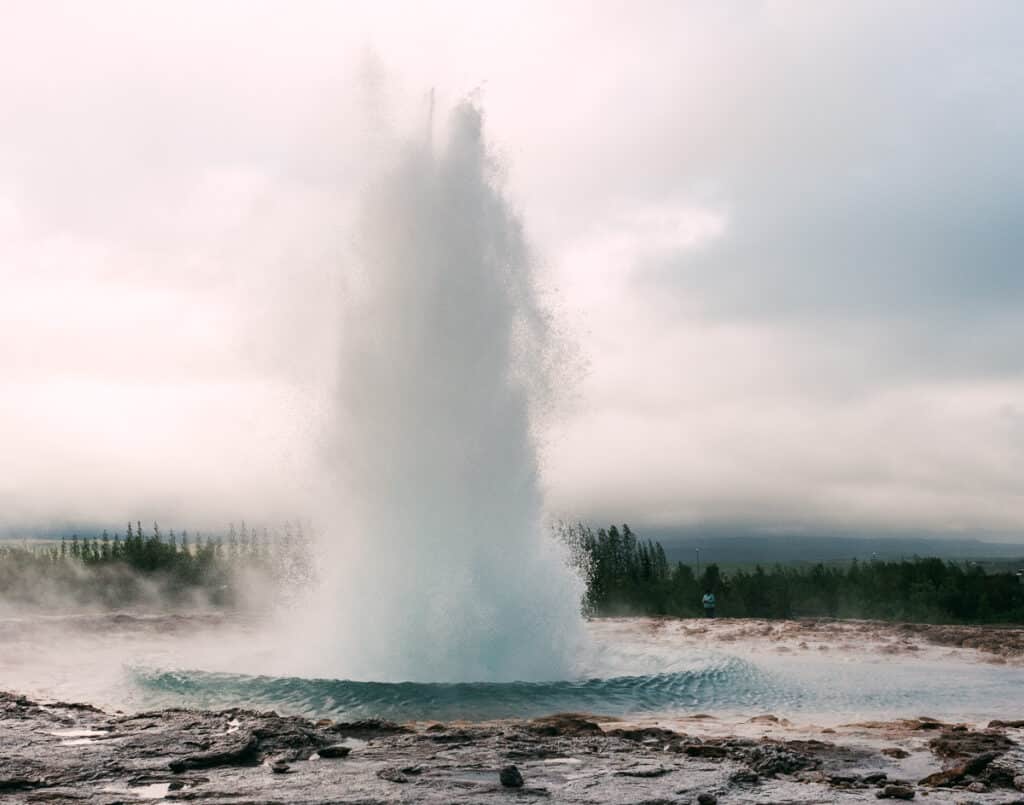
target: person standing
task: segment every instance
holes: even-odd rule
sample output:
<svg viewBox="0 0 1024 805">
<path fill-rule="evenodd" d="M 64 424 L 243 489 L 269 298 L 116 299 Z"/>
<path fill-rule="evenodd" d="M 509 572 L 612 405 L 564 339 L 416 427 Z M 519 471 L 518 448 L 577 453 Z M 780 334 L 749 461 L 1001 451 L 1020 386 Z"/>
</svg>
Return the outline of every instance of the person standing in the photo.
<svg viewBox="0 0 1024 805">
<path fill-rule="evenodd" d="M 715 618 L 715 610 L 716 604 L 715 595 L 709 590 L 705 592 L 702 601 L 706 618 Z"/>
</svg>

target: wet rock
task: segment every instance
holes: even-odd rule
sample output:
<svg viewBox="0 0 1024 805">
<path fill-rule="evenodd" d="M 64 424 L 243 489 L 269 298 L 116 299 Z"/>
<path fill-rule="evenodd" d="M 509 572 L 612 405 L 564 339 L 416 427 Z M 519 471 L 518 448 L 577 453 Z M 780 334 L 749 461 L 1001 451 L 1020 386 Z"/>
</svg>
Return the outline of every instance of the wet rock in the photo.
<svg viewBox="0 0 1024 805">
<path fill-rule="evenodd" d="M 929 741 L 929 747 L 936 755 L 946 758 L 968 757 L 988 752 L 1002 753 L 1013 747 L 1015 743 L 1002 733 L 994 731 L 966 732 L 954 732 L 950 730 L 943 733 Z"/>
<path fill-rule="evenodd" d="M 978 775 L 988 767 L 995 760 L 1000 757 L 1002 753 L 998 751 L 989 751 L 974 756 L 968 759 L 963 765 L 965 770 L 968 775 Z"/>
<path fill-rule="evenodd" d="M 716 795 L 709 793 L 702 793 L 698 795 L 697 800 L 698 805 L 717 805 L 718 799 Z"/>
<path fill-rule="evenodd" d="M 870 785 L 879 785 L 885 783 L 888 779 L 887 773 L 881 772 L 877 772 L 865 775 L 861 778 L 864 783 Z"/>
<path fill-rule="evenodd" d="M 896 785 L 889 784 L 882 790 L 877 792 L 876 797 L 880 799 L 891 799 L 910 800 L 915 798 L 915 790 L 908 786 Z"/>
<path fill-rule="evenodd" d="M 511 749 L 504 754 L 504 757 L 511 760 L 545 760 L 564 757 L 565 752 L 561 747 L 539 746 L 523 749 Z"/>
<path fill-rule="evenodd" d="M 964 766 L 954 766 L 950 769 L 943 769 L 918 780 L 918 786 L 928 786 L 932 788 L 948 788 L 955 785 L 964 778 Z"/>
<path fill-rule="evenodd" d="M 329 759 L 345 758 L 351 753 L 351 747 L 341 744 L 332 744 L 318 749 L 317 752 L 320 758 Z"/>
<path fill-rule="evenodd" d="M 414 732 L 411 728 L 390 721 L 373 718 L 335 724 L 328 731 L 350 737 L 366 739 L 399 734 L 408 734 Z"/>
<path fill-rule="evenodd" d="M 615 772 L 616 776 L 634 777 L 641 778 L 655 778 L 668 774 L 671 770 L 662 766 L 648 766 L 622 770 Z"/>
<path fill-rule="evenodd" d="M 217 748 L 210 751 L 197 753 L 171 761 L 168 766 L 173 772 L 181 772 L 189 769 L 210 768 L 220 766 L 243 765 L 254 764 L 258 762 L 258 739 L 252 733 L 242 733 L 239 739 L 231 743 L 226 743 Z"/>
<path fill-rule="evenodd" d="M 576 713 L 560 713 L 550 716 L 531 720 L 527 726 L 528 730 L 539 735 L 554 736 L 599 735 L 603 733 L 599 725 L 585 715 Z"/>
<path fill-rule="evenodd" d="M 1023 728 L 1024 728 L 1024 720 L 994 720 L 989 722 L 988 727 L 990 729 Z"/>
<path fill-rule="evenodd" d="M 308 758 L 312 750 L 333 743 L 332 739 L 303 719 L 294 717 L 269 716 L 261 718 L 259 723 L 253 727 L 252 734 L 256 737 L 261 755 L 281 755 L 280 759 L 288 761 L 304 760 Z"/>
<path fill-rule="evenodd" d="M 204 802 L 416 801 L 438 805 L 456 800 L 494 805 L 524 800 L 566 803 L 631 802 L 663 805 L 695 802 L 698 791 L 714 792 L 727 801 L 793 801 L 794 774 L 815 780 L 823 769 L 831 786 L 825 798 L 838 803 L 864 802 L 866 782 L 851 771 L 879 761 L 877 751 L 839 742 L 758 740 L 721 736 L 700 740 L 657 727 L 624 727 L 602 731 L 598 717 L 567 714 L 548 720 L 410 727 L 374 720 L 336 725 L 248 710 L 213 712 L 177 708 L 119 717 L 76 708 L 57 711 L 64 720 L 72 715 L 74 729 L 116 731 L 116 740 L 100 740 L 85 749 L 57 747 L 53 716 L 27 700 L 9 696 L 0 699 L 0 781 L 16 790 L 0 793 L 0 800 L 52 802 L 89 800 L 104 805 L 136 798 L 124 784 L 175 783 L 166 800 Z M 992 761 L 960 784 L 982 782 L 990 791 L 1009 788 L 1022 772 L 1016 751 Z M 319 750 L 351 745 L 341 740 L 345 733 L 366 739 L 345 763 L 304 763 Z M 504 787 L 498 769 L 520 757 L 558 762 L 530 765 L 523 786 Z M 747 762 L 762 762 L 782 780 L 760 773 Z M 272 774 L 272 762 L 291 766 L 289 775 Z M 925 736 L 970 735 L 950 728 Z M 949 762 L 966 767 L 979 752 Z M 174 777 L 166 770 L 172 762 L 187 775 Z M 904 781 L 878 779 L 887 785 L 912 786 Z M 702 747 L 687 757 L 684 746 Z M 188 771 L 192 767 L 209 768 L 209 772 Z"/>
<path fill-rule="evenodd" d="M 103 711 L 92 705 L 84 703 L 73 703 L 58 701 L 57 702 L 47 703 L 45 707 L 56 709 L 65 709 L 102 714 Z"/>
<path fill-rule="evenodd" d="M 909 757 L 910 753 L 902 748 L 896 747 L 887 747 L 880 750 L 883 755 L 896 759 L 903 759 Z"/>
<path fill-rule="evenodd" d="M 461 744 L 473 742 L 484 735 L 485 731 L 480 730 L 458 729 L 445 729 L 443 730 L 434 730 L 426 733 L 430 740 L 438 743 Z"/>
<path fill-rule="evenodd" d="M 380 779 L 395 783 L 403 784 L 409 782 L 409 778 L 401 769 L 392 767 L 387 767 L 377 771 L 376 776 Z"/>
<path fill-rule="evenodd" d="M 45 779 L 13 776 L 11 777 L 0 777 L 0 793 L 5 793 L 29 790 L 45 785 L 46 783 Z"/>
<path fill-rule="evenodd" d="M 290 772 L 290 765 L 283 761 L 277 761 L 271 766 L 273 774 L 286 774 Z"/>
<path fill-rule="evenodd" d="M 966 762 L 936 773 L 929 775 L 921 780 L 920 784 L 935 787 L 947 787 L 957 784 L 969 776 L 974 776 L 979 774 L 983 771 L 996 759 L 1000 757 L 1001 753 L 993 751 L 979 754 L 970 758 Z"/>
<path fill-rule="evenodd" d="M 792 751 L 782 746 L 775 744 L 767 744 L 755 748 L 748 753 L 747 762 L 751 769 L 766 777 L 774 777 L 779 774 L 791 774 L 798 771 L 820 767 L 820 762 L 806 755 Z"/>
<path fill-rule="evenodd" d="M 728 756 L 728 750 L 724 747 L 711 744 L 691 744 L 683 747 L 683 752 L 690 757 L 696 757 L 713 759 L 724 758 Z"/>
<path fill-rule="evenodd" d="M 1019 774 L 1020 770 L 1015 764 L 1005 762 L 1005 756 L 991 764 L 976 778 L 991 788 L 1001 788 L 1014 789 L 1014 777 Z"/>
<path fill-rule="evenodd" d="M 510 765 L 502 768 L 499 772 L 499 779 L 502 786 L 508 788 L 520 788 L 524 785 L 524 780 L 518 768 L 514 765 Z"/>
<path fill-rule="evenodd" d="M 608 730 L 605 734 L 610 736 L 638 742 L 670 743 L 686 736 L 668 729 L 657 727 L 645 727 L 643 728 L 619 728 Z"/>
</svg>

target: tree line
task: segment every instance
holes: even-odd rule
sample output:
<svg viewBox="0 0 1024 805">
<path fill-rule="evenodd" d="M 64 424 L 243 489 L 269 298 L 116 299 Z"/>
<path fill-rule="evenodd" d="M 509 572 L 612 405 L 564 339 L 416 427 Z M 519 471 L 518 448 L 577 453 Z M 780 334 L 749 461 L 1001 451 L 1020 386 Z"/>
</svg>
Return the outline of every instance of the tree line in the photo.
<svg viewBox="0 0 1024 805">
<path fill-rule="evenodd" d="M 558 527 L 562 538 L 569 544 L 586 583 L 583 611 L 595 616 L 636 614 L 698 617 L 702 612 L 701 599 L 706 590 L 716 594 L 718 616 L 781 619 L 799 617 L 861 618 L 942 623 L 1024 622 L 1024 581 L 1012 571 L 987 572 L 975 564 L 916 557 L 909 560 L 852 562 L 845 566 L 761 566 L 724 572 L 715 564 L 709 564 L 697 575 L 692 567 L 681 562 L 670 564 L 660 543 L 639 538 L 627 525 L 597 529 L 580 523 Z"/>
<path fill-rule="evenodd" d="M 799 617 L 863 618 L 941 623 L 1024 622 L 1024 582 L 1008 569 L 986 572 L 980 565 L 916 557 L 911 560 L 852 562 L 844 566 L 760 566 L 723 571 L 714 563 L 695 571 L 689 564 L 670 562 L 661 543 L 642 539 L 626 525 L 595 529 L 579 523 L 557 526 L 557 535 L 570 546 L 573 560 L 585 581 L 582 611 L 591 616 L 639 615 L 700 616 L 702 594 L 708 590 L 716 594 L 718 616 L 781 619 Z M 137 520 L 121 533 L 69 538 L 32 545 L 0 545 L 0 598 L 12 603 L 119 606 L 195 602 L 223 606 L 238 604 L 246 591 L 256 590 L 269 602 L 286 597 L 316 581 L 309 538 L 300 522 L 269 530 L 231 524 L 224 535 L 163 531 L 156 522 L 147 532 Z"/>
<path fill-rule="evenodd" d="M 307 583 L 313 575 L 309 539 L 301 523 L 285 523 L 283 528 L 257 529 L 231 524 L 224 535 L 189 534 L 188 530 L 163 532 L 156 522 L 145 532 L 140 521 L 129 523 L 124 531 L 79 538 L 77 534 L 39 543 L 0 545 L 0 597 L 8 602 L 47 605 L 82 605 L 123 606 L 141 603 L 163 604 L 193 601 L 220 606 L 238 603 L 243 581 L 250 582 L 257 578 L 267 583 L 266 592 L 286 590 L 287 585 Z"/>
</svg>

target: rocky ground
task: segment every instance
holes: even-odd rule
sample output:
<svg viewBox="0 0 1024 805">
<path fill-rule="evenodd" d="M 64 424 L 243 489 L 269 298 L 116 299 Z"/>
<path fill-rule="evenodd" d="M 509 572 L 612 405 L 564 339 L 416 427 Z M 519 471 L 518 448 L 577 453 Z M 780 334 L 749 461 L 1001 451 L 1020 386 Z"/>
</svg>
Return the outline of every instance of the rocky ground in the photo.
<svg viewBox="0 0 1024 805">
<path fill-rule="evenodd" d="M 0 798 L 6 801 L 103 804 L 157 800 L 232 803 L 395 803 L 697 803 L 826 803 L 918 798 L 937 803 L 1024 802 L 1024 721 L 1001 721 L 982 726 L 947 724 L 931 719 L 857 723 L 822 729 L 814 736 L 770 714 L 753 718 L 737 736 L 714 718 L 698 715 L 665 723 L 628 723 L 586 715 L 564 714 L 534 720 L 463 724 L 314 721 L 240 709 L 217 712 L 177 709 L 132 714 L 106 713 L 88 705 L 37 701 L 0 692 Z"/>
<path fill-rule="evenodd" d="M 700 647 L 740 648 L 744 643 L 764 652 L 765 648 L 781 653 L 799 652 L 836 653 L 850 652 L 887 655 L 919 656 L 923 658 L 941 657 L 960 657 L 995 665 L 1024 665 L 1024 628 L 1016 626 L 951 625 L 906 623 L 822 618 L 790 620 L 736 619 L 609 618 L 601 620 L 612 630 L 617 623 L 626 629 L 635 629 L 637 623 L 645 623 L 651 635 L 663 634 L 677 645 Z"/>
</svg>

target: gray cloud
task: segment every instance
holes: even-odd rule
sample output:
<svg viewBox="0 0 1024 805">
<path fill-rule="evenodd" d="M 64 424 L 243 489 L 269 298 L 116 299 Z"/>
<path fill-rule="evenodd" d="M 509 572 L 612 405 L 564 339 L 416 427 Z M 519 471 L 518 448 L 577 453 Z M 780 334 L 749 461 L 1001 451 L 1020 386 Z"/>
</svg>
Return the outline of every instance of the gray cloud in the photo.
<svg viewBox="0 0 1024 805">
<path fill-rule="evenodd" d="M 1012 535 L 1024 525 L 1018 482 L 1024 462 L 1018 411 L 1024 410 L 1021 303 L 1024 298 L 1020 89 L 1024 80 L 1024 11 L 1018 3 L 572 3 L 495 9 L 457 1 L 423 12 L 398 4 L 246 4 L 95 3 L 11 3 L 0 38 L 0 443 L 0 507 L 10 520 L 131 514 L 221 518 L 257 509 L 292 511 L 307 504 L 320 418 L 327 415 L 349 213 L 386 138 L 425 117 L 424 92 L 433 84 L 441 107 L 473 91 L 483 93 L 487 128 L 507 162 L 499 166 L 541 257 L 543 280 L 559 295 L 558 315 L 591 365 L 571 408 L 548 435 L 545 474 L 551 508 L 567 515 L 655 523 L 1001 531 Z"/>
</svg>

